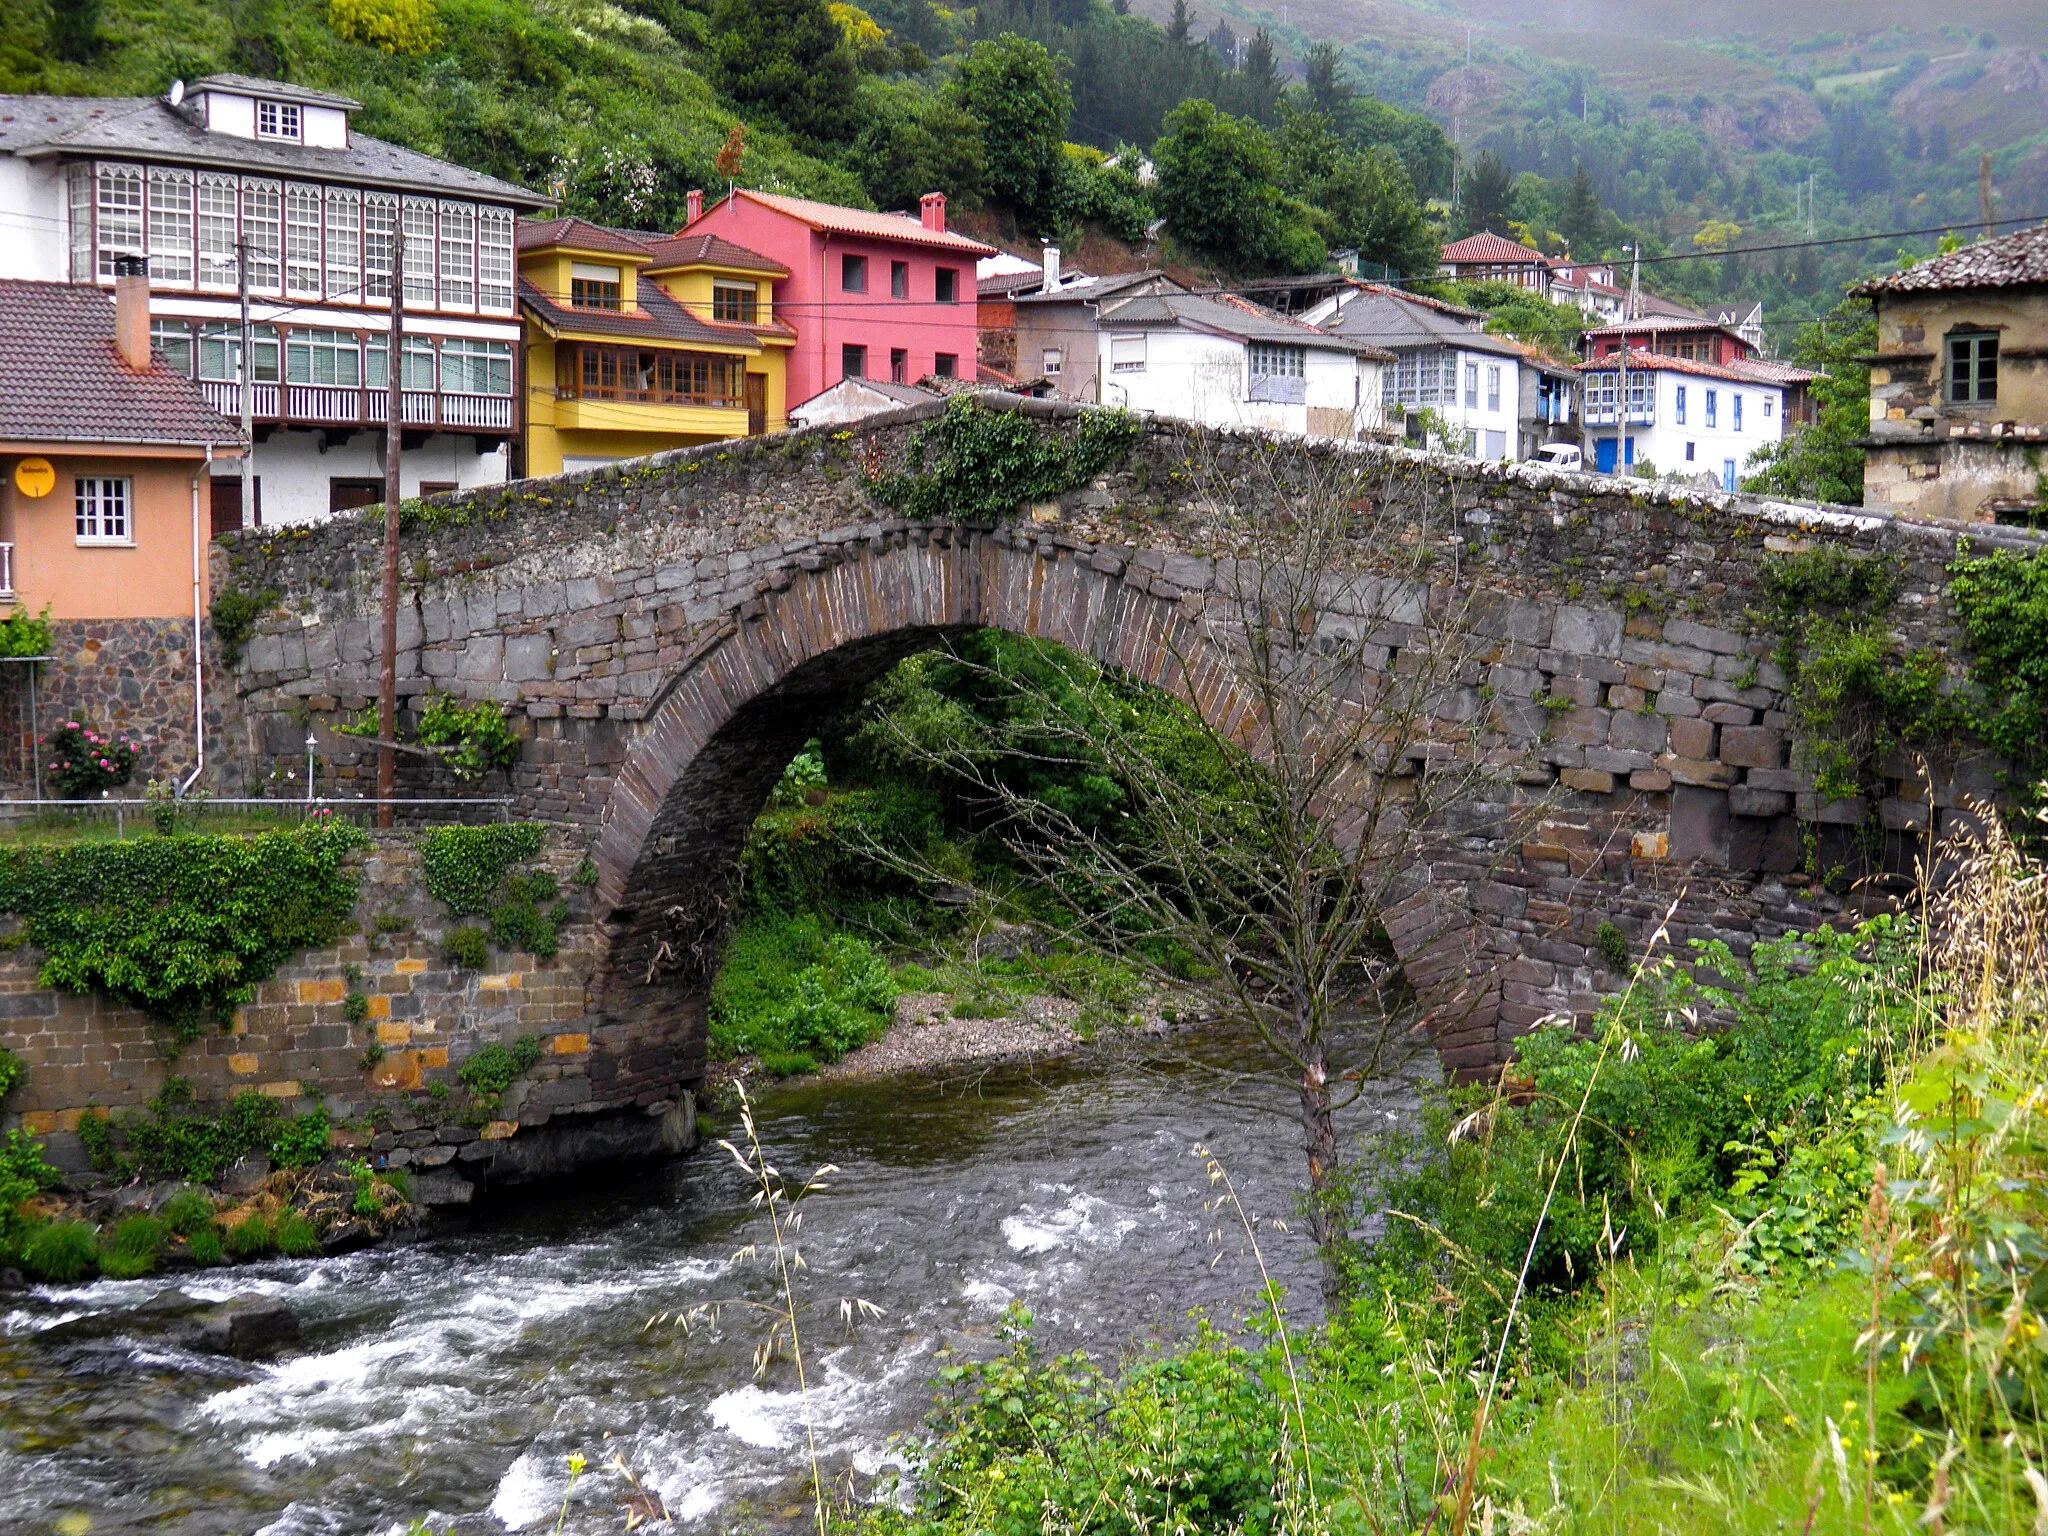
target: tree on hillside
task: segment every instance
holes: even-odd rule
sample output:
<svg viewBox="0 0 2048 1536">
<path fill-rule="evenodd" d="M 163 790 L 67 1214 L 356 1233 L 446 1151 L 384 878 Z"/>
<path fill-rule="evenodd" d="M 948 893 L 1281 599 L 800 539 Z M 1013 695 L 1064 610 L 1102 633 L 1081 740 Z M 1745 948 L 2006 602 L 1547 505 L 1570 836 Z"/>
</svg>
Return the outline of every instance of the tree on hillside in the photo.
<svg viewBox="0 0 2048 1536">
<path fill-rule="evenodd" d="M 1283 86 L 1271 38 L 1264 28 L 1259 28 L 1247 48 L 1240 76 L 1240 86 L 1248 115 L 1263 124 L 1270 124 Z"/>
<path fill-rule="evenodd" d="M 856 64 L 845 45 L 842 31 L 823 0 L 718 0 L 712 14 L 712 52 L 719 86 L 735 102 L 767 112 L 796 135 L 817 144 L 843 143 L 855 132 Z"/>
<path fill-rule="evenodd" d="M 1057 61 L 1039 44 L 1008 33 L 996 40 L 977 42 L 961 62 L 951 93 L 958 106 L 980 126 L 988 192 L 1031 220 L 1043 222 L 1056 205 L 1061 190 L 1062 154 L 1072 102 Z"/>
<path fill-rule="evenodd" d="M 51 52 L 61 59 L 76 63 L 87 62 L 98 49 L 101 14 L 101 0 L 51 0 L 46 26 L 46 42 Z"/>
<path fill-rule="evenodd" d="M 1187 101 L 1170 113 L 1152 155 L 1157 173 L 1156 204 L 1175 240 L 1237 272 L 1314 270 L 1324 260 L 1324 245 L 1299 214 L 1284 206 L 1279 187 L 1280 158 L 1269 136 L 1257 123 L 1225 114 L 1206 100 Z"/>
<path fill-rule="evenodd" d="M 867 99 L 867 122 L 856 138 L 850 158 L 875 204 L 882 208 L 913 208 L 924 193 L 940 189 L 959 206 L 973 207 L 982 196 L 986 175 L 981 125 L 950 96 L 930 94 L 906 87 L 893 87 L 885 91 L 871 89 Z"/>
<path fill-rule="evenodd" d="M 1437 230 L 1428 217 L 1398 156 L 1383 146 L 1360 152 L 1344 142 L 1327 116 L 1282 103 L 1280 128 L 1275 137 L 1284 188 L 1322 213 L 1320 230 L 1327 245 L 1354 248 L 1364 262 L 1383 264 L 1408 277 L 1435 271 L 1441 242 Z"/>
<path fill-rule="evenodd" d="M 1576 164 L 1574 175 L 1564 195 L 1557 219 L 1557 232 L 1564 238 L 1573 254 L 1581 259 L 1589 259 L 1597 255 L 1603 221 L 1603 210 L 1590 174 L 1582 161 Z"/>
<path fill-rule="evenodd" d="M 1165 31 L 1167 41 L 1177 48 L 1186 49 L 1193 45 L 1194 16 L 1187 0 L 1174 0 L 1171 15 Z"/>
<path fill-rule="evenodd" d="M 1334 43 L 1323 41 L 1311 45 L 1305 60 L 1305 86 L 1312 109 L 1334 119 L 1351 101 L 1352 91 L 1343 74 L 1340 49 Z"/>
<path fill-rule="evenodd" d="M 1829 315 L 1803 327 L 1791 351 L 1792 361 L 1819 374 L 1810 387 L 1817 409 L 1816 421 L 1789 431 L 1781 443 L 1766 445 L 1750 458 L 1744 490 L 1849 505 L 1862 504 L 1865 453 L 1860 444 L 1869 431 L 1869 356 L 1877 346 L 1875 314 L 1868 301 L 1853 298 L 1842 301 Z"/>
<path fill-rule="evenodd" d="M 1506 236 L 1511 215 L 1513 188 L 1513 173 L 1503 159 L 1491 150 L 1482 150 L 1475 157 L 1464 175 L 1461 188 L 1465 227 L 1471 234 L 1484 231 Z"/>
<path fill-rule="evenodd" d="M 1055 934 L 1125 960 L 1173 997 L 1193 997 L 1214 1020 L 1265 1042 L 1291 1098 L 1307 1170 L 1306 1218 L 1333 1302 L 1347 1286 L 1351 1209 L 1340 1119 L 1382 1071 L 1407 1019 L 1389 929 L 1400 931 L 1406 949 L 1452 941 L 1470 919 L 1428 876 L 1445 860 L 1484 872 L 1494 850 L 1513 846 L 1541 801 L 1513 808 L 1512 764 L 1445 748 L 1469 734 L 1466 681 L 1486 645 L 1469 621 L 1473 597 L 1437 553 L 1463 510 L 1389 471 L 1299 449 L 1210 463 L 1196 453 L 1189 488 L 1211 546 L 1230 549 L 1201 605 L 1167 641 L 1177 675 L 1202 678 L 1219 720 L 1136 696 L 1134 685 L 1056 648 L 1027 641 L 957 653 L 984 707 L 883 716 L 899 756 L 956 788 L 1026 873 L 1039 920 Z M 1399 666 L 1388 665 L 1387 634 L 1399 633 Z"/>
</svg>

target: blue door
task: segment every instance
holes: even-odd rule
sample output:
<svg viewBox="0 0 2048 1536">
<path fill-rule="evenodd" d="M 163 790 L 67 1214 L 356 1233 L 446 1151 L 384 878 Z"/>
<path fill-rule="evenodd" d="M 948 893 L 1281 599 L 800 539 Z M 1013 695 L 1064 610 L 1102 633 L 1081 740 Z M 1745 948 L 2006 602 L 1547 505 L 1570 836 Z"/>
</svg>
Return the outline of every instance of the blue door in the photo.
<svg viewBox="0 0 2048 1536">
<path fill-rule="evenodd" d="M 1723 467 L 1723 487 L 1725 491 L 1732 493 L 1737 490 L 1737 465 L 1735 459 L 1725 459 Z"/>
<path fill-rule="evenodd" d="M 1596 441 L 1596 470 L 1603 474 L 1613 474 L 1617 460 L 1617 447 L 1615 438 L 1601 438 Z"/>
</svg>

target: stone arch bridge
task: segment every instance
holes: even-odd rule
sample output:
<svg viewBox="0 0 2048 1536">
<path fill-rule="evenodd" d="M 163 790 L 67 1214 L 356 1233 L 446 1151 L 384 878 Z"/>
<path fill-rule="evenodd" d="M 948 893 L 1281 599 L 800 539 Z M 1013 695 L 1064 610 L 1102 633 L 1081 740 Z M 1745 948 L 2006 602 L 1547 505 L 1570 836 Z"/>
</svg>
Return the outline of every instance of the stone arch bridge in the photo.
<svg viewBox="0 0 2048 1536">
<path fill-rule="evenodd" d="M 1270 440 L 1150 422 L 1119 468 L 1007 522 L 907 521 L 879 506 L 869 488 L 928 410 L 872 418 L 858 428 L 719 445 L 443 499 L 406 536 L 399 689 L 502 701 L 527 741 L 510 783 L 521 814 L 575 828 L 598 867 L 603 952 L 585 992 L 596 1110 L 663 1104 L 703 1075 L 706 954 L 679 955 L 674 918 L 723 878 L 781 769 L 825 718 L 901 657 L 981 625 L 1051 638 L 1215 713 L 1230 707 L 1215 676 L 1181 676 L 1172 638 L 1215 586 L 1214 531 L 1187 473 L 1193 462 L 1244 485 Z M 1611 922 L 1638 948 L 1681 889 L 1674 941 L 1715 934 L 1739 948 L 1843 907 L 1803 870 L 1863 858 L 1877 824 L 1894 870 L 1971 795 L 1990 790 L 1993 764 L 1952 763 L 1930 785 L 1901 761 L 1880 803 L 1823 803 L 1790 758 L 1782 678 L 1753 620 L 1761 562 L 1771 553 L 1827 542 L 1899 557 L 1906 581 L 1896 614 L 1910 644 L 1950 642 L 1943 588 L 1955 532 L 1862 514 L 1369 448 L 1330 447 L 1451 505 L 1445 562 L 1471 590 L 1481 652 L 1456 692 L 1468 750 L 1491 753 L 1548 806 L 1536 832 L 1429 871 L 1428 890 L 1394 914 L 1389 930 L 1452 1068 L 1483 1071 L 1541 1016 L 1590 1009 L 1619 980 L 1602 962 L 1595 934 Z M 372 756 L 331 728 L 375 699 L 380 525 L 345 518 L 317 528 L 248 532 L 216 549 L 215 583 L 280 594 L 233 673 L 224 770 L 231 788 L 252 786 L 301 763 L 309 718 L 342 794 L 367 790 Z M 1018 401 L 1051 432 L 1074 431 L 1074 409 Z"/>
</svg>

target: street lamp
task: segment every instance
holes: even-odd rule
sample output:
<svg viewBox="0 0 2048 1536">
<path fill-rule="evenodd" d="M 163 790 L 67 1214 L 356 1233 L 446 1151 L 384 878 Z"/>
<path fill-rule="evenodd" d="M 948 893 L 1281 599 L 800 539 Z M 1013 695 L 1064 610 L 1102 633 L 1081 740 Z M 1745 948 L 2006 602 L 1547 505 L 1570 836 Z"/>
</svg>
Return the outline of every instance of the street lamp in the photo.
<svg viewBox="0 0 2048 1536">
<path fill-rule="evenodd" d="M 310 728 L 305 740 L 306 758 L 306 801 L 310 805 L 314 799 L 315 753 L 317 738 Z"/>
</svg>

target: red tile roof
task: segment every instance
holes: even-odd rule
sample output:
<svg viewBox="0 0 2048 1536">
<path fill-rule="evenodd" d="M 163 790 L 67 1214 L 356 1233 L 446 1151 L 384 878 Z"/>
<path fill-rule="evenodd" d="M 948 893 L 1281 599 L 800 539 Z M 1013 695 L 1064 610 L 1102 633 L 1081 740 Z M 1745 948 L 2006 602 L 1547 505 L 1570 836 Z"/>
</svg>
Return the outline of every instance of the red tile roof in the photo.
<svg viewBox="0 0 2048 1536">
<path fill-rule="evenodd" d="M 1449 264 L 1483 263 L 1490 264 L 1547 264 L 1546 258 L 1537 250 L 1489 232 L 1481 232 L 1442 247 L 1442 261 Z"/>
<path fill-rule="evenodd" d="M 1617 321 L 1587 328 L 1586 335 L 1594 336 L 1636 332 L 1707 330 L 1723 330 L 1735 336 L 1733 329 L 1707 317 L 1653 312 L 1625 322 Z"/>
<path fill-rule="evenodd" d="M 551 330 L 618 336 L 626 340 L 666 341 L 704 346 L 756 349 L 762 336 L 793 337 L 794 331 L 780 321 L 748 326 L 708 320 L 691 312 L 651 281 L 637 285 L 641 304 L 630 311 L 568 307 L 521 278 L 518 296 L 530 314 Z"/>
<path fill-rule="evenodd" d="M 517 224 L 516 242 L 520 251 L 538 250 L 556 247 L 609 252 L 629 257 L 647 257 L 650 253 L 642 241 L 621 231 L 598 225 L 577 217 L 561 217 L 547 220 L 522 220 Z"/>
<path fill-rule="evenodd" d="M 127 367 L 114 345 L 114 302 L 104 290 L 82 285 L 0 280 L 0 441 L 233 446 L 241 440 L 235 424 L 208 404 L 198 384 L 159 366 L 140 372 Z"/>
<path fill-rule="evenodd" d="M 1860 284 L 1850 291 L 1863 295 L 2036 285 L 2048 285 L 2048 224 L 1994 239 L 1980 242 L 1924 262 L 1908 270 Z"/>
<path fill-rule="evenodd" d="M 807 224 L 818 230 L 936 247 L 979 256 L 997 255 L 997 248 L 950 231 L 936 231 L 925 227 L 917 217 L 901 214 L 873 212 L 762 191 L 738 189 L 731 195 L 748 199 Z"/>
<path fill-rule="evenodd" d="M 790 275 L 788 268 L 770 258 L 714 234 L 703 233 L 694 235 L 682 234 L 644 241 L 654 258 L 653 270 L 662 270 L 694 266 L 705 266 L 761 272 L 769 276 L 786 277 Z"/>
<path fill-rule="evenodd" d="M 1671 371 L 1760 385 L 1779 386 L 1798 381 L 1788 376 L 1802 371 L 1782 365 L 1773 366 L 1787 376 L 1773 376 L 1755 370 L 1756 362 L 1747 360 L 1736 364 L 1724 365 L 1660 354 L 1645 353 L 1632 348 L 1627 350 L 1627 365 L 1630 371 Z M 1578 372 L 1618 371 L 1620 353 L 1578 364 Z"/>
</svg>

